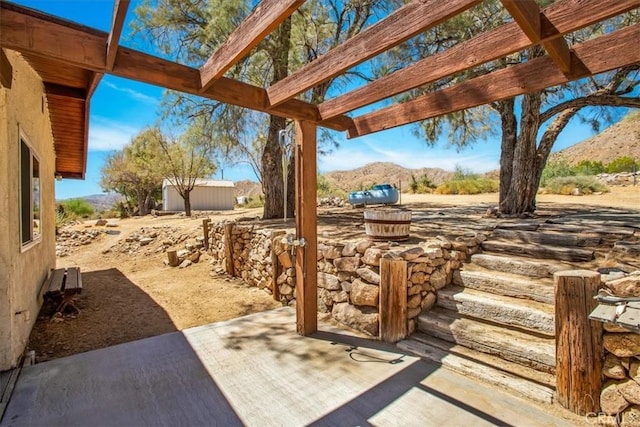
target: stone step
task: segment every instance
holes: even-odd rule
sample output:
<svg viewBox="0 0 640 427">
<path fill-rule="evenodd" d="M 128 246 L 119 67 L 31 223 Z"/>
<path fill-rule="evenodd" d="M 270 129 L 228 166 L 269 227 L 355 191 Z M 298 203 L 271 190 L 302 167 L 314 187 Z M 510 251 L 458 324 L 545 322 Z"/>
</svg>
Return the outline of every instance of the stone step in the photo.
<svg viewBox="0 0 640 427">
<path fill-rule="evenodd" d="M 534 332 L 551 337 L 555 337 L 554 309 L 552 305 L 534 301 L 514 298 L 456 286 L 450 286 L 439 291 L 437 295 L 437 306 L 454 311 L 465 316 Z"/>
<path fill-rule="evenodd" d="M 410 352 L 426 360 L 438 363 L 447 368 L 466 376 L 475 378 L 492 384 L 516 394 L 539 402 L 548 403 L 553 403 L 555 384 L 555 375 L 542 372 L 458 345 L 450 343 L 422 333 L 415 333 L 408 339 L 400 341 L 397 345 L 401 350 Z"/>
<path fill-rule="evenodd" d="M 528 243 L 533 243 L 554 246 L 587 247 L 591 247 L 599 245 L 602 239 L 599 234 L 589 233 L 585 232 L 579 233 L 544 232 L 540 231 L 531 231 L 497 228 L 491 233 L 491 239 L 500 239 L 507 240 L 512 242 L 517 241 Z"/>
<path fill-rule="evenodd" d="M 555 369 L 555 342 L 553 338 L 545 337 L 493 324 L 467 318 L 455 312 L 437 307 L 418 316 L 418 330 L 426 334 L 482 352 L 489 354 L 545 372 L 554 373 Z"/>
<path fill-rule="evenodd" d="M 539 226 L 538 231 L 552 231 L 578 233 L 584 233 L 597 234 L 604 238 L 616 239 L 632 237 L 636 231 L 635 228 L 616 226 L 612 224 L 608 225 L 603 223 L 581 223 L 568 219 L 550 219 Z"/>
<path fill-rule="evenodd" d="M 482 243 L 482 249 L 485 251 L 496 252 L 504 254 L 511 254 L 536 258 L 550 259 L 574 262 L 586 262 L 594 259 L 594 251 L 584 249 L 553 246 L 538 244 L 515 242 L 500 240 L 487 240 Z"/>
<path fill-rule="evenodd" d="M 493 270 L 506 273 L 537 278 L 552 278 L 554 273 L 558 271 L 575 269 L 581 266 L 558 262 L 553 260 L 534 260 L 530 258 L 515 256 L 517 255 L 501 255 L 485 253 L 473 254 L 471 260 L 471 264 L 465 264 L 464 268 L 468 269 L 476 265 L 488 270 Z"/>
</svg>

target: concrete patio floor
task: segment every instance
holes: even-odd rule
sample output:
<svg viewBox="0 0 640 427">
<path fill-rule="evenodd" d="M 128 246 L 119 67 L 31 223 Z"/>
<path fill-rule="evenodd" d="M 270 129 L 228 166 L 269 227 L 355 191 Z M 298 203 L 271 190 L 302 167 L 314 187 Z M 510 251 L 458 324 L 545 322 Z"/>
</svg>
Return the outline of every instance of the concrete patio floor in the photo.
<svg viewBox="0 0 640 427">
<path fill-rule="evenodd" d="M 540 407 L 417 358 L 404 354 L 392 346 L 351 336 L 333 326 L 320 323 L 321 331 L 313 337 L 301 337 L 295 333 L 295 311 L 288 307 L 219 323 L 211 324 L 25 367 L 21 374 L 0 426 L 233 426 L 237 425 L 260 426 L 483 426 L 488 425 L 555 426 L 574 425 L 567 420 L 546 413 Z"/>
</svg>

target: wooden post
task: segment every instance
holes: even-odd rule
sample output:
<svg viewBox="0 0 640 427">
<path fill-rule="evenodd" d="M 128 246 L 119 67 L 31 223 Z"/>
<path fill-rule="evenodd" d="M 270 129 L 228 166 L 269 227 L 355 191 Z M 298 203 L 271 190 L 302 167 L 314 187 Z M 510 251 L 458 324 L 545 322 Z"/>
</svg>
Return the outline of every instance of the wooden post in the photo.
<svg viewBox="0 0 640 427">
<path fill-rule="evenodd" d="M 273 299 L 280 302 L 280 293 L 277 281 L 278 278 L 282 272 L 276 247 L 279 247 L 279 243 L 276 242 L 287 232 L 283 231 L 277 231 L 272 234 L 271 247 L 272 276 L 272 291 Z"/>
<path fill-rule="evenodd" d="M 581 270 L 554 272 L 555 292 L 556 367 L 556 381 L 557 399 L 561 405 L 577 414 L 598 413 L 600 408 L 601 381 L 603 360 L 602 323 L 588 319 L 588 315 L 596 307 L 596 302 L 593 298 L 600 284 L 600 276 L 597 272 Z"/>
<path fill-rule="evenodd" d="M 306 247 L 296 247 L 295 267 L 296 273 L 296 306 L 297 332 L 302 335 L 308 335 L 317 331 L 317 202 L 316 198 L 317 190 L 316 137 L 317 127 L 315 123 L 304 121 L 296 121 L 295 134 L 296 153 L 295 158 L 295 211 L 297 239 L 304 238 L 306 242 Z"/>
<path fill-rule="evenodd" d="M 407 262 L 404 260 L 397 260 L 389 258 L 380 258 L 380 293 L 379 308 L 380 330 L 380 339 L 391 343 L 396 342 L 406 337 L 407 333 Z"/>
<path fill-rule="evenodd" d="M 172 267 L 176 267 L 180 264 L 179 259 L 175 250 L 170 250 L 172 251 L 167 251 L 168 265 Z"/>
<path fill-rule="evenodd" d="M 211 220 L 207 218 L 208 219 L 203 219 L 202 226 L 203 224 L 204 244 L 204 249 L 207 250 L 209 249 L 209 223 Z"/>
<path fill-rule="evenodd" d="M 226 223 L 225 226 L 224 238 L 225 258 L 225 266 L 227 274 L 235 277 L 235 271 L 233 255 L 234 251 L 233 250 L 233 229 L 234 223 Z"/>
</svg>

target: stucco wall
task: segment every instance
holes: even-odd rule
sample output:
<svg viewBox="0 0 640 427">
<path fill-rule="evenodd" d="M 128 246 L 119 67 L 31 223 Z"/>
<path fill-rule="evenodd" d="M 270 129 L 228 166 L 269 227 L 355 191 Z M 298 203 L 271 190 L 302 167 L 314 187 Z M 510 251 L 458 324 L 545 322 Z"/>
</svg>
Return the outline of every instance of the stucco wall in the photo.
<svg viewBox="0 0 640 427">
<path fill-rule="evenodd" d="M 11 51 L 5 51 L 13 69 L 12 88 L 0 87 L 0 213 L 0 230 L 4 231 L 0 242 L 0 370 L 5 370 L 15 365 L 25 348 L 32 327 L 37 317 L 41 302 L 38 293 L 51 268 L 55 268 L 55 201 L 54 188 L 55 156 L 49 116 L 43 96 L 43 85 L 38 76 L 19 55 Z M 26 135 L 32 150 L 40 160 L 41 208 L 41 238 L 27 247 L 21 247 L 20 230 L 20 197 L 19 188 L 20 166 L 20 130 Z"/>
</svg>

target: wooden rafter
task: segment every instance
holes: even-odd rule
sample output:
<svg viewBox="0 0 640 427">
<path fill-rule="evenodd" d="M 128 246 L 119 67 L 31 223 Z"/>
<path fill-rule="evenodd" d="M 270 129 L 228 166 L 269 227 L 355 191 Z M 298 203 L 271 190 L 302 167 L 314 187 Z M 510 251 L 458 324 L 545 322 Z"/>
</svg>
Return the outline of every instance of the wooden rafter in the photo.
<svg viewBox="0 0 640 427">
<path fill-rule="evenodd" d="M 227 39 L 225 43 L 214 53 L 200 69 L 201 87 L 200 93 L 205 91 L 230 68 L 243 58 L 254 47 L 304 3 L 305 0 L 263 0 L 241 24 Z"/>
<path fill-rule="evenodd" d="M 483 33 L 467 41 L 452 47 L 439 54 L 433 55 L 355 90 L 326 101 L 319 105 L 321 119 L 328 119 L 438 80 L 448 75 L 455 74 L 532 46 L 534 44 L 520 29 L 516 22 L 503 25 L 494 30 Z M 603 2 L 599 0 L 582 1 L 580 8 L 576 9 L 573 0 L 565 0 L 556 3 L 543 10 L 544 19 L 541 29 L 541 41 L 547 42 L 560 36 L 628 11 L 638 7 L 637 0 L 622 0 L 614 2 Z"/>
<path fill-rule="evenodd" d="M 320 84 L 373 57 L 446 20 L 479 3 L 482 0 L 414 0 L 376 24 L 370 27 L 283 79 L 273 85 L 267 89 L 270 102 L 272 106 L 280 104 L 302 92 Z"/>
<path fill-rule="evenodd" d="M 119 42 L 128 8 L 131 0 L 115 0 L 111 29 L 107 41 L 107 46 L 106 63 L 105 68 L 112 71 L 116 57 L 116 54 L 119 46 Z"/>
<path fill-rule="evenodd" d="M 0 87 L 11 88 L 12 84 L 13 74 L 13 68 L 6 55 L 2 49 L 0 49 Z"/>
<path fill-rule="evenodd" d="M 90 99 L 95 91 L 95 90 L 102 79 L 104 75 L 103 73 L 95 72 L 94 71 L 87 87 L 87 99 Z"/>
<path fill-rule="evenodd" d="M 271 107 L 268 102 L 266 90 L 252 85 L 223 77 L 218 80 L 204 93 L 200 93 L 201 84 L 199 70 L 131 49 L 120 47 L 117 51 L 113 70 L 106 70 L 106 53 L 104 48 L 108 37 L 107 33 L 87 30 L 32 14 L 28 9 L 0 2 L 0 46 L 52 59 L 59 60 L 84 69 L 116 75 L 194 95 L 198 95 L 218 101 L 288 118 L 319 122 L 318 106 L 297 100 L 291 100 L 277 107 Z M 323 122 L 322 126 L 336 130 L 345 131 L 352 125 L 351 118 L 344 116 Z"/>
<path fill-rule="evenodd" d="M 526 35 L 533 43 L 537 44 L 542 41 L 541 18 L 540 10 L 537 4 L 533 1 L 505 0 L 501 0 L 503 5 L 518 24 Z M 564 38 L 559 37 L 542 43 L 550 56 L 563 73 L 567 75 L 571 73 L 572 59 L 572 55 L 568 46 Z"/>
<path fill-rule="evenodd" d="M 568 77 L 554 66 L 554 62 L 548 55 L 539 58 L 472 79 L 442 90 L 421 96 L 411 101 L 386 108 L 358 117 L 354 118 L 354 128 L 349 131 L 350 138 L 364 135 L 469 108 L 486 104 L 569 82 L 576 78 Z M 637 42 L 640 38 L 640 23 L 574 46 L 575 59 L 588 68 L 589 74 L 596 74 L 640 62 L 640 51 L 637 47 Z"/>
</svg>

